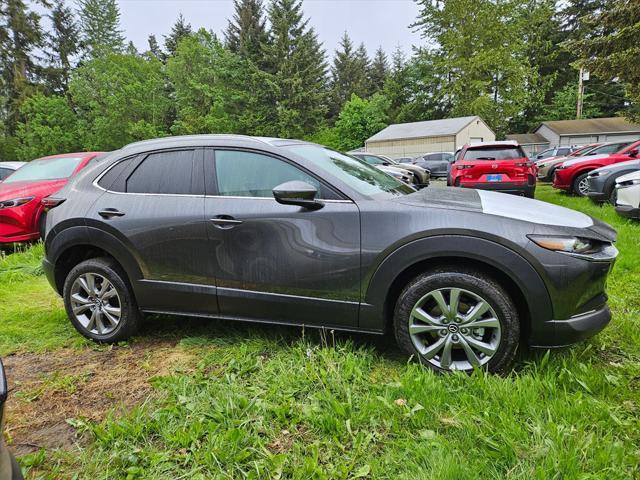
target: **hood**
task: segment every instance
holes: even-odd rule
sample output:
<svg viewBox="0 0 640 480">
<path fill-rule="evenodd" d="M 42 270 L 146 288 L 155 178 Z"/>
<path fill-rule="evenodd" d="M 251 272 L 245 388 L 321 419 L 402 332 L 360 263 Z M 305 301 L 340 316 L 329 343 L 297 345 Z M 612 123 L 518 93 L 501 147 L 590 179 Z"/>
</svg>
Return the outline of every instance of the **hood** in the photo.
<svg viewBox="0 0 640 480">
<path fill-rule="evenodd" d="M 640 171 L 635 171 L 637 172 L 632 172 L 628 174 L 621 176 L 616 179 L 616 183 L 621 183 L 634 180 L 640 180 Z"/>
<path fill-rule="evenodd" d="M 0 200 L 7 200 L 32 196 L 37 197 L 46 197 L 56 192 L 66 184 L 68 180 L 66 179 L 61 179 L 57 180 L 51 180 L 35 182 L 28 181 L 11 183 L 4 182 L 0 183 Z"/>
<path fill-rule="evenodd" d="M 563 163 L 563 165 L 567 167 L 580 163 L 588 161 L 599 160 L 608 158 L 612 156 L 612 154 L 599 154 L 601 155 L 586 156 L 578 157 L 572 160 L 568 160 Z"/>
<path fill-rule="evenodd" d="M 601 167 L 590 173 L 601 173 L 605 171 L 611 171 L 615 172 L 616 171 L 623 170 L 631 168 L 635 168 L 640 169 L 640 160 L 631 160 Z"/>
<path fill-rule="evenodd" d="M 582 213 L 566 208 L 540 201 L 518 196 L 489 191 L 449 187 L 430 187 L 402 197 L 397 197 L 394 201 L 410 205 L 423 206 L 427 204 L 434 207 L 477 212 L 537 224 L 576 228 L 589 228 L 595 226 L 592 218 Z"/>
</svg>

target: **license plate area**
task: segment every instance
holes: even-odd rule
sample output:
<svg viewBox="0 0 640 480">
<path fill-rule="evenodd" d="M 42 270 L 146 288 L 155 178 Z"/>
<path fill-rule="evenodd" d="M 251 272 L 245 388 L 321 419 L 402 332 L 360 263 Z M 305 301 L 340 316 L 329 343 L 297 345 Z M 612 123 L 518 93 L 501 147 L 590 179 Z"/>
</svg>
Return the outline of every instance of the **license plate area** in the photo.
<svg viewBox="0 0 640 480">
<path fill-rule="evenodd" d="M 500 174 L 489 174 L 491 175 L 487 175 L 487 181 L 490 182 L 501 182 L 502 180 L 502 175 Z"/>
</svg>

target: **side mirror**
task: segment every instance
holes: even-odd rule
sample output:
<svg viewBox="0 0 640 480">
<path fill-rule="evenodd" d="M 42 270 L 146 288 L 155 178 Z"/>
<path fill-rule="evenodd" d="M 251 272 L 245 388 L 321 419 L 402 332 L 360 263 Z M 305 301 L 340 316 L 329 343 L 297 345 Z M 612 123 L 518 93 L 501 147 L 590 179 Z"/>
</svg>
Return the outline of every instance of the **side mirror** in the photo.
<svg viewBox="0 0 640 480">
<path fill-rule="evenodd" d="M 321 208 L 325 205 L 320 201 L 315 199 L 318 193 L 317 189 L 313 186 L 303 181 L 289 181 L 275 187 L 272 192 L 275 199 L 278 203 L 289 205 L 296 205 L 311 210 L 316 210 Z"/>
<path fill-rule="evenodd" d="M 638 149 L 634 149 L 627 152 L 627 154 L 628 156 L 633 157 L 637 157 L 639 152 L 639 150 Z"/>
</svg>

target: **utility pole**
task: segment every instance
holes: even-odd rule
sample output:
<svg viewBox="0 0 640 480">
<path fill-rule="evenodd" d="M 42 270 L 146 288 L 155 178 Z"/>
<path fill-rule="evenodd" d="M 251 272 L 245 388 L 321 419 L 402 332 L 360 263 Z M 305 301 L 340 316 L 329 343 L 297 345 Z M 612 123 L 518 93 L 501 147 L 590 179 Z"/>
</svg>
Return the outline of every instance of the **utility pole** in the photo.
<svg viewBox="0 0 640 480">
<path fill-rule="evenodd" d="M 584 92 L 584 82 L 589 81 L 590 77 L 590 72 L 585 70 L 584 67 L 581 67 L 579 73 L 578 93 L 577 104 L 576 118 L 581 120 L 583 112 Z"/>
</svg>

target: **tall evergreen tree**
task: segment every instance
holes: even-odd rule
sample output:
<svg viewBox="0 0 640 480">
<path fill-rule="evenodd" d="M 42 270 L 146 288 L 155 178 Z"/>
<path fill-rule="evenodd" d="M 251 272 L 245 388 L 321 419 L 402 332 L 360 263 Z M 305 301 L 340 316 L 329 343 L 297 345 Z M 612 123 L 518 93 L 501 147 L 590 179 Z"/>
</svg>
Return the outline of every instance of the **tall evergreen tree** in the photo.
<svg viewBox="0 0 640 480">
<path fill-rule="evenodd" d="M 30 10 L 23 0 L 3 0 L 0 4 L 0 119 L 6 134 L 10 135 L 14 133 L 19 117 L 19 108 L 40 71 L 39 65 L 35 56 L 35 51 L 44 45 L 44 37 L 40 24 L 40 16 L 35 12 Z M 45 0 L 38 2 L 46 5 Z"/>
<path fill-rule="evenodd" d="M 47 75 L 51 91 L 58 93 L 63 93 L 67 92 L 71 71 L 74 65 L 73 59 L 80 51 L 79 36 L 80 30 L 75 18 L 75 14 L 71 8 L 65 6 L 64 0 L 57 0 L 53 9 L 49 17 L 51 21 L 51 31 L 47 40 L 50 66 L 47 70 Z"/>
<path fill-rule="evenodd" d="M 389 74 L 389 64 L 387 56 L 381 46 L 376 51 L 370 67 L 370 83 L 373 93 L 379 92 L 384 88 L 384 84 Z"/>
<path fill-rule="evenodd" d="M 367 77 L 368 77 L 368 58 L 363 43 L 356 51 L 351 40 L 346 31 L 345 32 L 335 53 L 333 65 L 331 72 L 331 105 L 330 114 L 332 118 L 336 117 L 345 103 L 351 99 L 352 94 L 356 94 L 359 98 L 365 98 L 369 92 Z"/>
<path fill-rule="evenodd" d="M 520 116 L 522 111 L 533 102 L 540 101 L 537 92 L 529 88 L 539 83 L 539 75 L 528 59 L 524 32 L 531 27 L 525 22 L 527 7 L 521 0 L 449 0 L 442 2 L 435 0 L 418 0 L 421 10 L 415 27 L 419 28 L 422 34 L 433 46 L 429 51 L 436 74 L 440 77 L 446 77 L 446 81 L 431 87 L 442 99 L 452 103 L 451 116 L 481 115 L 499 135 L 506 134 L 510 123 Z"/>
<path fill-rule="evenodd" d="M 269 33 L 270 37 L 267 52 L 267 62 L 279 91 L 275 103 L 278 115 L 279 135 L 299 138 L 316 130 L 323 120 L 326 109 L 326 71 L 327 67 L 325 53 L 313 28 L 308 28 L 308 20 L 303 18 L 302 5 L 301 0 L 274 0 L 270 5 L 268 13 L 271 28 Z"/>
<path fill-rule="evenodd" d="M 602 79 L 617 84 L 618 80 L 624 84 L 628 98 L 635 104 L 625 112 L 632 120 L 640 121 L 640 68 L 638 64 L 640 57 L 640 44 L 638 40 L 640 33 L 640 3 L 636 0 L 605 0 L 604 6 L 583 17 L 586 29 L 590 34 L 571 40 L 567 44 L 568 48 L 574 49 L 579 57 L 579 63 Z M 586 88 L 608 97 L 609 102 L 616 99 L 616 95 L 604 91 L 604 86 L 598 86 L 594 89 L 591 79 Z"/>
<path fill-rule="evenodd" d="M 264 58 L 264 52 L 265 46 L 268 40 L 268 34 L 266 28 L 262 0 L 234 0 L 235 12 L 233 17 L 229 22 L 225 35 L 226 43 L 227 47 L 233 52 L 238 54 L 243 58 L 253 61 L 257 65 L 262 65 Z"/>
<path fill-rule="evenodd" d="M 165 60 L 165 55 L 160 46 L 155 35 L 151 34 L 148 38 L 148 53 L 152 55 L 161 60 Z"/>
<path fill-rule="evenodd" d="M 176 22 L 173 26 L 171 31 L 168 36 L 164 36 L 165 44 L 165 48 L 169 55 L 175 54 L 177 48 L 180 41 L 193 33 L 191 25 L 187 23 L 182 14 L 180 13 L 178 18 Z"/>
<path fill-rule="evenodd" d="M 92 58 L 112 53 L 121 52 L 125 49 L 125 39 L 120 26 L 120 12 L 116 0 L 77 0 L 80 8 L 80 14 L 83 44 L 84 49 L 87 55 Z"/>
</svg>

